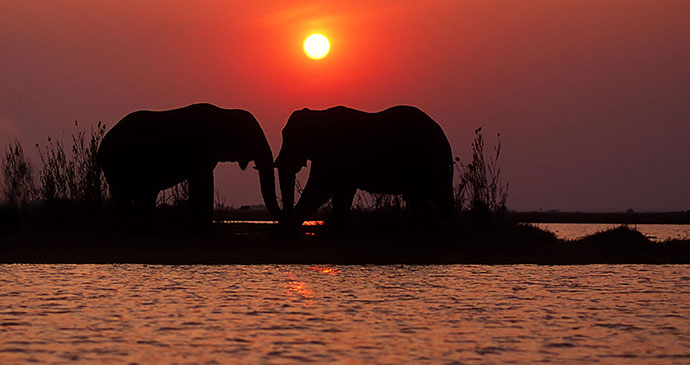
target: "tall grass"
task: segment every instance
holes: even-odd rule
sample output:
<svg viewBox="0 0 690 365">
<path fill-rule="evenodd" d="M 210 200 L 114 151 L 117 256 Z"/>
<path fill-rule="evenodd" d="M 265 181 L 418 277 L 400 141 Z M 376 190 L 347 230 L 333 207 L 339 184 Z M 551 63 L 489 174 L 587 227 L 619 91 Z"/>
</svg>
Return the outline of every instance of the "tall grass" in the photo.
<svg viewBox="0 0 690 365">
<path fill-rule="evenodd" d="M 91 127 L 88 133 L 79 129 L 79 124 L 75 122 L 76 131 L 71 137 L 71 145 L 67 151 L 64 142 L 54 140 L 49 137 L 45 145 L 36 144 L 41 164 L 36 168 L 25 155 L 24 150 L 19 141 L 15 140 L 6 150 L 2 162 L 3 197 L 10 205 L 17 206 L 26 205 L 30 203 L 52 203 L 58 201 L 67 201 L 99 205 L 108 197 L 108 189 L 97 159 L 97 152 L 100 142 L 105 134 L 106 126 L 100 121 L 95 127 Z"/>
<path fill-rule="evenodd" d="M 170 188 L 161 191 L 158 195 L 156 202 L 156 206 L 178 207 L 184 205 L 188 199 L 189 195 L 189 185 L 187 181 L 184 181 Z"/>
<path fill-rule="evenodd" d="M 34 178 L 34 169 L 29 160 L 25 157 L 23 149 L 19 141 L 15 139 L 5 150 L 5 154 L 1 164 L 3 181 L 2 195 L 5 201 L 12 207 L 19 207 L 24 206 L 32 202 L 36 199 L 38 190 L 37 190 Z"/>
<path fill-rule="evenodd" d="M 475 130 L 475 136 L 471 146 L 472 152 L 472 160 L 467 164 L 463 164 L 459 158 L 455 157 L 455 173 L 457 181 L 454 188 L 456 210 L 467 211 L 476 215 L 488 215 L 496 217 L 503 217 L 507 210 L 507 204 L 509 184 L 504 182 L 499 162 L 502 146 L 499 133 L 497 142 L 487 161 L 484 152 L 485 144 L 480 127 Z"/>
<path fill-rule="evenodd" d="M 38 171 L 40 186 L 40 199 L 45 202 L 52 202 L 58 200 L 66 200 L 94 204 L 101 204 L 108 196 L 107 185 L 98 163 L 97 156 L 98 147 L 105 133 L 106 126 L 100 121 L 95 128 L 91 127 L 89 135 L 80 130 L 77 122 L 75 122 L 76 132 L 72 135 L 71 153 L 66 153 L 64 142 L 56 141 L 49 137 L 48 143 L 42 147 L 37 143 L 41 163 L 41 167 Z"/>
</svg>

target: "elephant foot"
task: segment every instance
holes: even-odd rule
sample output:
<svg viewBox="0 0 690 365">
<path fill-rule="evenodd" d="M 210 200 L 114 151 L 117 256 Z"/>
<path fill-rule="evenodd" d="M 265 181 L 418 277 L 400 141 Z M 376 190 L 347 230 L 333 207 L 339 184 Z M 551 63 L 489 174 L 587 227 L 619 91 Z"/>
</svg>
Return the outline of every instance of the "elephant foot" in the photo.
<svg viewBox="0 0 690 365">
<path fill-rule="evenodd" d="M 292 215 L 285 215 L 279 218 L 277 228 L 278 234 L 282 237 L 288 238 L 292 238 L 297 237 L 300 233 L 301 223 Z"/>
<path fill-rule="evenodd" d="M 278 233 L 280 237 L 289 239 L 299 237 L 301 232 L 300 227 L 293 224 L 287 224 L 279 223 L 278 226 Z"/>
</svg>

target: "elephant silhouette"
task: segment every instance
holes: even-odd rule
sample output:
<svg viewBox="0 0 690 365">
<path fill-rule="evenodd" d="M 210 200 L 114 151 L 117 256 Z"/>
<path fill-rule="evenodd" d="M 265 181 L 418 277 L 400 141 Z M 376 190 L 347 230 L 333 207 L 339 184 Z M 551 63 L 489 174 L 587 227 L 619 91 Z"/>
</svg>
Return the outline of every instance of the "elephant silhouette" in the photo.
<svg viewBox="0 0 690 365">
<path fill-rule="evenodd" d="M 214 182 L 213 170 L 219 162 L 237 162 L 243 171 L 250 161 L 254 161 L 259 174 L 261 191 L 265 205 L 271 213 L 277 216 L 280 212 L 276 199 L 273 154 L 262 129 L 250 112 L 238 109 L 225 109 L 209 104 L 195 104 L 180 108 L 162 111 L 138 111 L 128 114 L 107 132 L 98 148 L 98 160 L 109 186 L 112 198 L 121 214 L 132 212 L 132 204 L 150 220 L 159 192 L 184 181 L 188 181 L 190 210 L 193 224 L 211 224 L 213 214 Z"/>
<path fill-rule="evenodd" d="M 288 227 L 300 224 L 330 198 L 333 206 L 332 219 L 336 222 L 342 222 L 348 213 L 357 189 L 375 193 L 402 194 L 405 201 L 413 205 L 423 202 L 431 202 L 442 219 L 451 215 L 453 208 L 453 164 L 451 147 L 441 127 L 430 117 L 418 108 L 410 106 L 397 106 L 375 113 L 369 113 L 341 106 L 337 106 L 326 110 L 314 110 L 304 109 L 293 112 L 282 132 L 282 146 L 275 163 L 278 170 L 283 203 L 283 221 Z M 312 161 L 309 176 L 301 196 L 294 208 L 295 175 L 307 164 L 307 160 Z"/>
</svg>

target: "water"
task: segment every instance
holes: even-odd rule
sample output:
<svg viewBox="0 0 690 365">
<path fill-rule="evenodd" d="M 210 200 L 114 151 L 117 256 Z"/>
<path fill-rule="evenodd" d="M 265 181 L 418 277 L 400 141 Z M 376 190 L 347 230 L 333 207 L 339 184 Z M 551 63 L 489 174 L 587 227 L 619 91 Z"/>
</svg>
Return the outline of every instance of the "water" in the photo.
<svg viewBox="0 0 690 365">
<path fill-rule="evenodd" d="M 533 362 L 686 363 L 690 361 L 690 265 L 488 266 L 272 266 L 35 265 L 0 265 L 0 363 L 81 361 L 90 363 L 101 362 L 171 363 L 176 362 L 224 363 L 347 362 L 364 363 Z"/>
<path fill-rule="evenodd" d="M 279 222 L 276 220 L 214 220 L 214 223 L 219 224 L 243 224 L 264 225 L 277 225 Z M 320 220 L 307 220 L 302 223 L 303 226 L 319 226 L 324 224 L 324 221 Z"/>
<path fill-rule="evenodd" d="M 599 232 L 615 228 L 621 224 L 583 223 L 529 223 L 544 230 L 552 231 L 558 237 L 562 239 L 577 239 Z M 636 224 L 628 226 L 639 231 L 653 241 L 663 241 L 669 239 L 690 239 L 690 225 L 676 224 Z"/>
</svg>

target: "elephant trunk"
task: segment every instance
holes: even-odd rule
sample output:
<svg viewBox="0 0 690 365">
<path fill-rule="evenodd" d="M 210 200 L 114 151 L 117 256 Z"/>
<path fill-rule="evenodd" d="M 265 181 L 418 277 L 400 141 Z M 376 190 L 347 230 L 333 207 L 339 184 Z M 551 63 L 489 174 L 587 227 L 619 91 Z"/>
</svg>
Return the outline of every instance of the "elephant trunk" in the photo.
<svg viewBox="0 0 690 365">
<path fill-rule="evenodd" d="M 259 176 L 261 189 L 261 193 L 266 207 L 269 211 L 274 217 L 280 217 L 280 209 L 277 202 L 275 187 L 275 177 L 274 172 L 272 168 L 268 169 L 259 169 Z"/>
<path fill-rule="evenodd" d="M 287 169 L 278 167 L 281 193 L 283 204 L 283 210 L 285 213 L 292 214 L 294 207 L 294 200 L 295 180 L 296 174 L 287 171 Z"/>
<path fill-rule="evenodd" d="M 278 169 L 283 206 L 283 212 L 280 221 L 282 227 L 287 230 L 288 234 L 294 234 L 296 226 L 296 220 L 294 208 L 295 180 L 296 174 L 291 172 L 284 168 L 279 167 Z"/>
<path fill-rule="evenodd" d="M 265 155 L 255 160 L 256 165 L 259 175 L 261 192 L 264 203 L 269 212 L 275 217 L 279 217 L 281 213 L 277 202 L 275 180 L 275 175 L 273 165 L 272 153 L 270 152 L 270 148 L 267 148 L 268 152 L 261 155 Z"/>
</svg>

